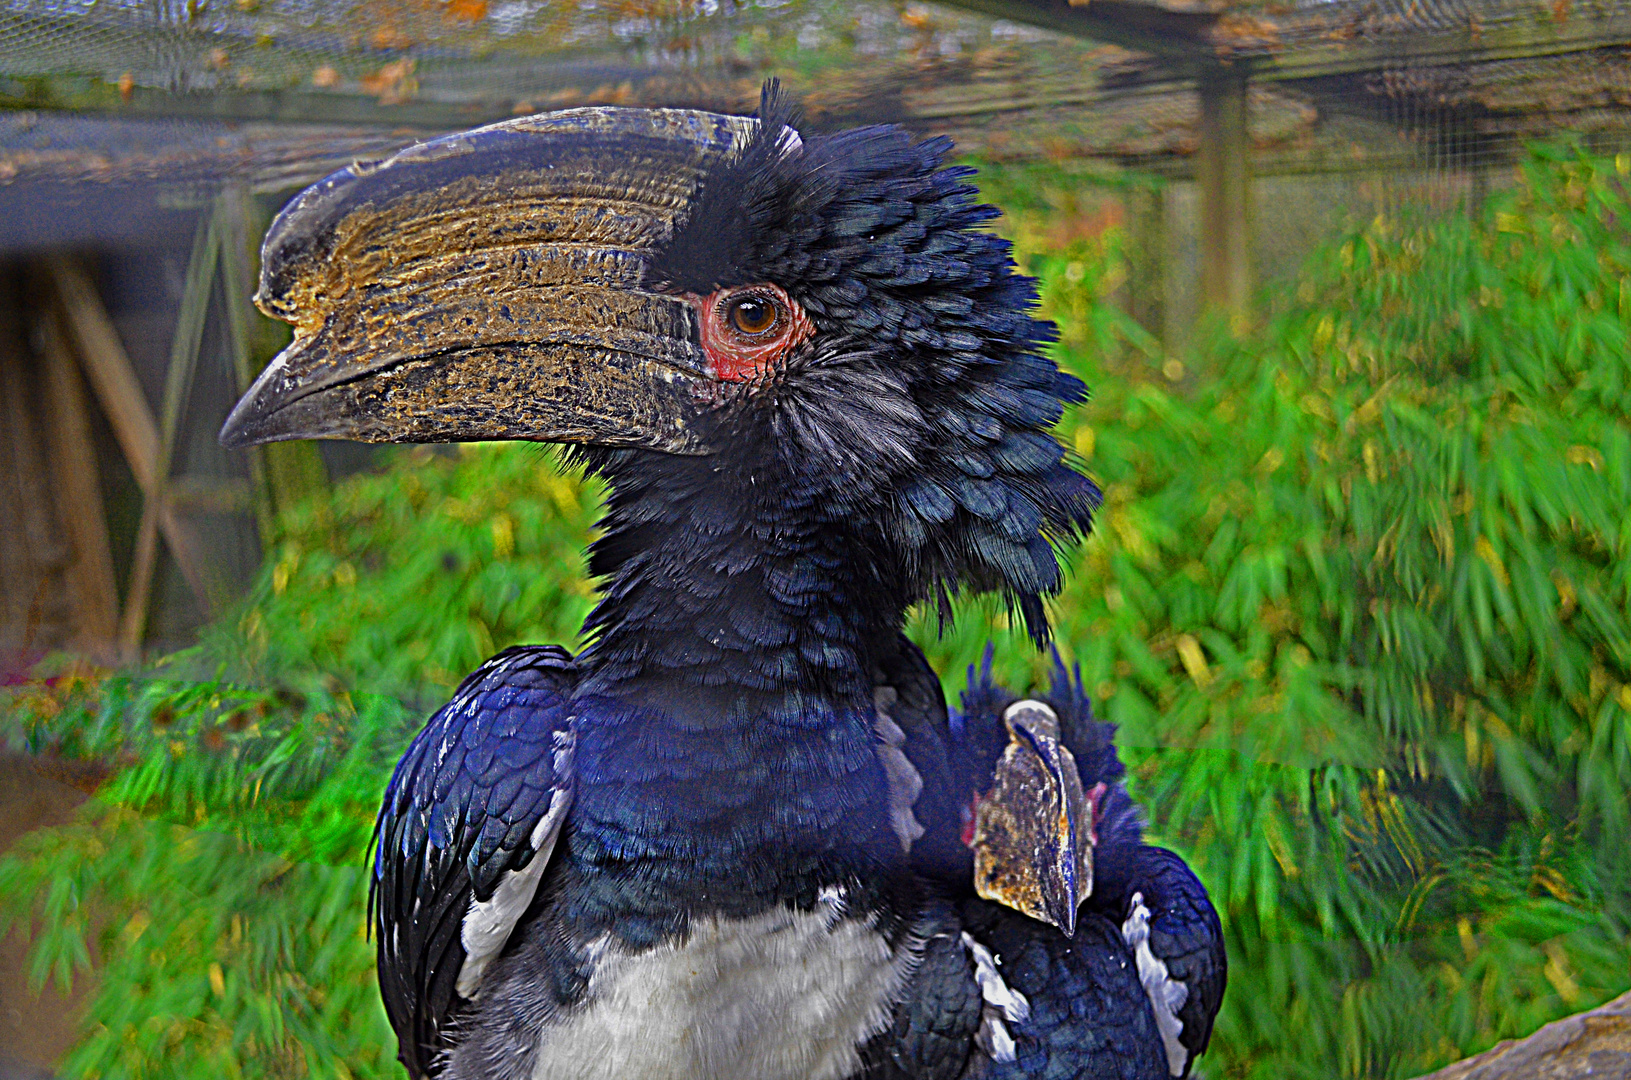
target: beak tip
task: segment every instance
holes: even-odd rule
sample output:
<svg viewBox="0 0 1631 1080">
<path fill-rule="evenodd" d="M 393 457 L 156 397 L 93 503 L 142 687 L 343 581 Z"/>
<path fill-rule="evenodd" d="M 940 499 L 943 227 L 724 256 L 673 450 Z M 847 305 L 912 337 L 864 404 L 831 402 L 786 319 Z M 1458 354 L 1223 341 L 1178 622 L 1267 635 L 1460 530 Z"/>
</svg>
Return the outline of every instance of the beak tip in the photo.
<svg viewBox="0 0 1631 1080">
<path fill-rule="evenodd" d="M 1086 894 L 1066 885 L 1061 891 L 1062 895 L 1045 895 L 1046 920 L 1059 929 L 1067 939 L 1073 938 L 1076 926 L 1079 904 L 1086 898 Z"/>
<path fill-rule="evenodd" d="M 245 449 L 274 439 L 267 437 L 260 417 L 254 414 L 259 410 L 249 407 L 257 402 L 257 396 L 252 391 L 240 400 L 229 415 L 218 435 L 218 442 L 224 448 L 231 450 Z"/>
<path fill-rule="evenodd" d="M 243 449 L 254 444 L 253 434 L 248 430 L 247 418 L 243 414 L 243 401 L 240 401 L 227 418 L 218 435 L 218 442 L 223 448 L 231 450 Z"/>
</svg>

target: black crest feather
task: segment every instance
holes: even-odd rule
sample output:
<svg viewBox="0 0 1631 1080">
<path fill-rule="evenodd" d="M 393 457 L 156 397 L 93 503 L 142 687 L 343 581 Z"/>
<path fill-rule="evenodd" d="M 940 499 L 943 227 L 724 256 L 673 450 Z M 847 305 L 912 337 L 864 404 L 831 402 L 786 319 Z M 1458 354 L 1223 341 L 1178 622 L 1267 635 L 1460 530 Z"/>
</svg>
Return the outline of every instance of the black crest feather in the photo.
<svg viewBox="0 0 1631 1080">
<path fill-rule="evenodd" d="M 1068 405 L 1086 400 L 1086 388 L 1042 351 L 1057 335 L 1052 323 L 1034 317 L 1036 283 L 1015 271 L 1009 243 L 986 227 L 999 212 L 978 202 L 970 168 L 945 165 L 950 139 L 918 139 L 896 126 L 865 127 L 826 135 L 797 133 L 798 111 L 774 80 L 764 87 L 757 133 L 703 181 L 693 211 L 652 263 L 647 277 L 657 288 L 704 294 L 721 287 L 774 282 L 805 309 L 818 331 L 764 382 L 730 394 L 716 417 L 740 469 L 777 475 L 775 495 L 818 508 L 832 525 L 886 540 L 893 564 L 881 568 L 905 603 L 930 601 L 949 614 L 951 597 L 962 591 L 1003 593 L 1040 644 L 1050 636 L 1043 600 L 1063 584 L 1054 546 L 1086 535 L 1099 501 L 1098 488 L 1071 465 L 1052 430 Z"/>
<path fill-rule="evenodd" d="M 775 206 L 774 163 L 797 142 L 801 110 L 777 79 L 768 80 L 762 88 L 757 132 L 732 158 L 705 178 L 691 214 L 650 271 L 658 287 L 680 292 L 708 293 L 716 288 L 750 282 L 752 269 L 746 258 L 756 247 L 754 237 L 774 223 Z"/>
</svg>

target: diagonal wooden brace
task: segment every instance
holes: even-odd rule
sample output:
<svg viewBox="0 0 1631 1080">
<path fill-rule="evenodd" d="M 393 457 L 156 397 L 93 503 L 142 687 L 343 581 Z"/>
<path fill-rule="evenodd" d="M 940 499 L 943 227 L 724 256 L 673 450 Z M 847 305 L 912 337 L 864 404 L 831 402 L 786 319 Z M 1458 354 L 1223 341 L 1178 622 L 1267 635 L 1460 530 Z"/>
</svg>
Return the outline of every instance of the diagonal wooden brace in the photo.
<svg viewBox="0 0 1631 1080">
<path fill-rule="evenodd" d="M 48 257 L 46 267 L 61 304 L 68 333 L 134 477 L 144 494 L 144 522 L 152 505 L 153 531 L 162 535 L 199 606 L 208 616 L 211 606 L 200 547 L 190 528 L 177 516 L 164 495 L 162 473 L 168 472 L 159 426 L 153 416 L 129 358 L 85 268 L 64 256 Z M 127 590 L 126 609 L 129 613 L 137 589 Z M 128 647 L 127 627 L 122 619 L 121 636 Z M 146 596 L 141 596 L 140 606 L 145 614 Z"/>
</svg>

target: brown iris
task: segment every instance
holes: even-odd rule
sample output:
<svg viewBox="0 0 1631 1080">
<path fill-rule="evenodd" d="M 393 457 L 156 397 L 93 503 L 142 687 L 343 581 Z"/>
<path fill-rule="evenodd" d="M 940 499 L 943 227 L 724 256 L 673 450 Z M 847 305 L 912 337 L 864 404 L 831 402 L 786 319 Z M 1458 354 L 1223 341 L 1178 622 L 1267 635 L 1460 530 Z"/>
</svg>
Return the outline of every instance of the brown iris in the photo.
<svg viewBox="0 0 1631 1080">
<path fill-rule="evenodd" d="M 763 282 L 720 289 L 706 296 L 686 294 L 699 313 L 698 330 L 712 376 L 722 382 L 743 382 L 754 380 L 772 368 L 791 349 L 810 338 L 816 329 L 799 304 L 773 283 Z"/>
<path fill-rule="evenodd" d="M 744 335 L 757 336 L 762 335 L 775 328 L 781 320 L 779 307 L 773 298 L 761 294 L 749 293 L 729 300 L 725 313 L 731 327 Z"/>
</svg>

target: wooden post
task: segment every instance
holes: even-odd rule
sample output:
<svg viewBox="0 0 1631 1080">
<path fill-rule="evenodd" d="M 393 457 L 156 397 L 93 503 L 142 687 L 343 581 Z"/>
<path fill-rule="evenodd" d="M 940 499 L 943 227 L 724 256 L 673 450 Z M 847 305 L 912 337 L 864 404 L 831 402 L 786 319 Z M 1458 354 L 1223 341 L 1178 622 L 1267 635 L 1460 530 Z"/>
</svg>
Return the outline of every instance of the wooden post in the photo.
<svg viewBox="0 0 1631 1080">
<path fill-rule="evenodd" d="M 1164 187 L 1150 187 L 1135 192 L 1132 199 L 1130 274 L 1131 312 L 1135 320 L 1158 341 L 1164 341 L 1167 254 L 1166 241 L 1166 201 Z"/>
<path fill-rule="evenodd" d="M 144 632 L 157 554 L 159 519 L 162 512 L 170 509 L 167 490 L 177 436 L 191 390 L 200 343 L 214 283 L 219 244 L 216 213 L 208 210 L 200 215 L 185 281 L 180 310 L 168 362 L 159 431 L 158 451 L 150 483 L 144 490 L 143 512 L 138 530 L 129 585 L 120 622 L 119 641 L 127 659 L 136 659 Z M 211 614 L 207 594 L 202 605 L 206 619 Z"/>
<path fill-rule="evenodd" d="M 112 556 L 84 383 L 65 341 L 55 313 L 49 313 L 40 321 L 37 336 L 44 377 L 45 418 L 57 510 L 71 551 L 66 575 L 77 649 L 99 658 L 110 658 L 116 637 L 119 607 Z"/>
<path fill-rule="evenodd" d="M 17 292 L 11 272 L 0 276 L 0 510 L 5 516 L 0 528 L 0 649 L 17 649 L 26 658 L 31 651 L 59 647 L 63 610 L 59 575 L 69 561 L 68 547 L 60 542 L 50 516 L 50 482 L 36 428 L 40 405 L 33 391 L 33 365 L 24 344 Z"/>
<path fill-rule="evenodd" d="M 1251 293 L 1249 136 L 1247 120 L 1247 74 L 1241 66 L 1215 65 L 1204 70 L 1199 80 L 1201 107 L 1196 176 L 1200 205 L 1201 291 L 1203 307 L 1225 313 L 1234 324 L 1248 317 Z"/>
</svg>

